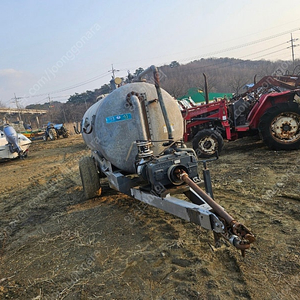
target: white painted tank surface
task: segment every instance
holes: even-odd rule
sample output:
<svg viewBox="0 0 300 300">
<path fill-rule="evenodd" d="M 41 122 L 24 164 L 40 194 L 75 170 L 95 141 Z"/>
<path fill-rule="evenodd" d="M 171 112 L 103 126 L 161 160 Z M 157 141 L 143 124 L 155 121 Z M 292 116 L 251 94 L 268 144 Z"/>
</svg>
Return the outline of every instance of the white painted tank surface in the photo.
<svg viewBox="0 0 300 300">
<path fill-rule="evenodd" d="M 168 139 L 167 127 L 163 116 L 155 86 L 153 84 L 142 82 L 138 82 L 125 85 L 115 90 L 107 96 L 96 103 L 87 110 L 83 118 L 83 139 L 91 150 L 96 151 L 107 160 L 119 169 L 131 173 L 135 173 L 135 161 L 137 153 L 137 147 L 135 143 L 138 140 L 151 140 L 152 144 L 152 150 L 155 155 L 159 154 L 164 148 L 162 144 L 164 140 Z M 172 130 L 174 141 L 183 139 L 183 121 L 180 110 L 175 99 L 169 94 L 165 90 L 161 89 L 165 107 Z"/>
</svg>

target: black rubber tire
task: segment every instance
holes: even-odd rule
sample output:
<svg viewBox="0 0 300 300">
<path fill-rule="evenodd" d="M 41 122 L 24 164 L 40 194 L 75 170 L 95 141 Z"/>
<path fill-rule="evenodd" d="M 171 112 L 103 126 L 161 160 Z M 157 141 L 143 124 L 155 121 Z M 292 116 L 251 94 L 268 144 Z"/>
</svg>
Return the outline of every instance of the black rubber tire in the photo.
<svg viewBox="0 0 300 300">
<path fill-rule="evenodd" d="M 298 104 L 294 102 L 289 102 L 285 103 L 280 103 L 268 109 L 263 115 L 260 120 L 258 128 L 263 141 L 269 149 L 276 150 L 292 150 L 300 148 L 300 108 Z"/>
<path fill-rule="evenodd" d="M 57 138 L 57 133 L 55 129 L 54 128 L 50 128 L 48 132 L 48 136 L 50 140 L 56 140 Z"/>
<path fill-rule="evenodd" d="M 63 138 L 68 138 L 70 135 L 69 130 L 65 129 L 64 128 Z"/>
<path fill-rule="evenodd" d="M 93 158 L 91 157 L 83 157 L 79 162 L 79 167 L 81 179 L 85 196 L 86 199 L 89 199 L 97 197 L 101 195 L 101 188 L 99 175 Z"/>
<path fill-rule="evenodd" d="M 208 129 L 203 129 L 198 132 L 193 139 L 192 144 L 195 151 L 199 159 L 200 158 L 209 158 L 217 155 L 216 154 L 216 153 L 220 154 L 224 146 L 224 142 L 222 137 L 220 133 L 214 130 Z"/>
</svg>

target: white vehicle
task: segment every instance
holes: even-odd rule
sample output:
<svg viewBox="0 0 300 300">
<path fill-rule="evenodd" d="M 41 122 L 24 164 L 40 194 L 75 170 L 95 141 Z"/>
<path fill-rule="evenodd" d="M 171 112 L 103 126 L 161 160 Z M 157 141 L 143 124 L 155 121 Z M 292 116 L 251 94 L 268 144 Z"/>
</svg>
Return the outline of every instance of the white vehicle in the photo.
<svg viewBox="0 0 300 300">
<path fill-rule="evenodd" d="M 22 134 L 16 132 L 14 128 L 11 126 L 8 125 L 4 126 L 3 131 L 0 131 L 0 159 L 9 159 L 18 158 L 16 157 L 24 158 L 26 157 L 28 153 L 28 149 L 31 143 L 32 143 L 31 140 L 26 137 Z"/>
</svg>

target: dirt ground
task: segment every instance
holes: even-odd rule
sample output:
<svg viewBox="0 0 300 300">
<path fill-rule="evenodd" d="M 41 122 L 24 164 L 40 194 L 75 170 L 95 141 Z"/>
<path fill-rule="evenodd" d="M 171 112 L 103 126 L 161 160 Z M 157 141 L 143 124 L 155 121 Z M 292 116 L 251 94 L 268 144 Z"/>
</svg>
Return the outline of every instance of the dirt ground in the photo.
<svg viewBox="0 0 300 300">
<path fill-rule="evenodd" d="M 34 140 L 27 159 L 1 162 L 0 231 L 0 299 L 179 299 L 273 299 L 300 299 L 300 245 L 300 151 L 284 152 L 269 151 L 257 138 L 251 137 L 227 143 L 219 160 L 209 164 L 213 183 L 215 199 L 233 216 L 252 230 L 258 238 L 244 258 L 234 247 L 225 245 L 217 249 L 213 247 L 213 236 L 211 232 L 109 189 L 107 182 L 102 181 L 103 193 L 101 197 L 88 201 L 84 199 L 78 168 L 78 160 L 89 152 L 79 134 L 69 138 L 46 142 Z"/>
</svg>

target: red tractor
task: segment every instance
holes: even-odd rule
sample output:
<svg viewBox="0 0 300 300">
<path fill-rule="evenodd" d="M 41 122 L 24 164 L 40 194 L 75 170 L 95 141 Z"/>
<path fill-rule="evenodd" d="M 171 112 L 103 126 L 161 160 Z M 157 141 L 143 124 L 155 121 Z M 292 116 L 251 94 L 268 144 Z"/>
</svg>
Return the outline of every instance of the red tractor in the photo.
<svg viewBox="0 0 300 300">
<path fill-rule="evenodd" d="M 208 103 L 208 98 L 205 105 L 196 105 L 193 103 L 187 106 L 183 101 L 179 101 L 185 124 L 184 141 L 192 140 L 193 147 L 199 157 L 207 158 L 215 155 L 221 152 L 224 144 L 223 139 L 231 141 L 249 135 L 254 135 L 259 134 L 264 142 L 270 149 L 279 150 L 300 149 L 300 76 L 267 76 L 263 78 L 245 93 L 230 100 L 224 99 L 220 101 L 212 102 Z"/>
</svg>

